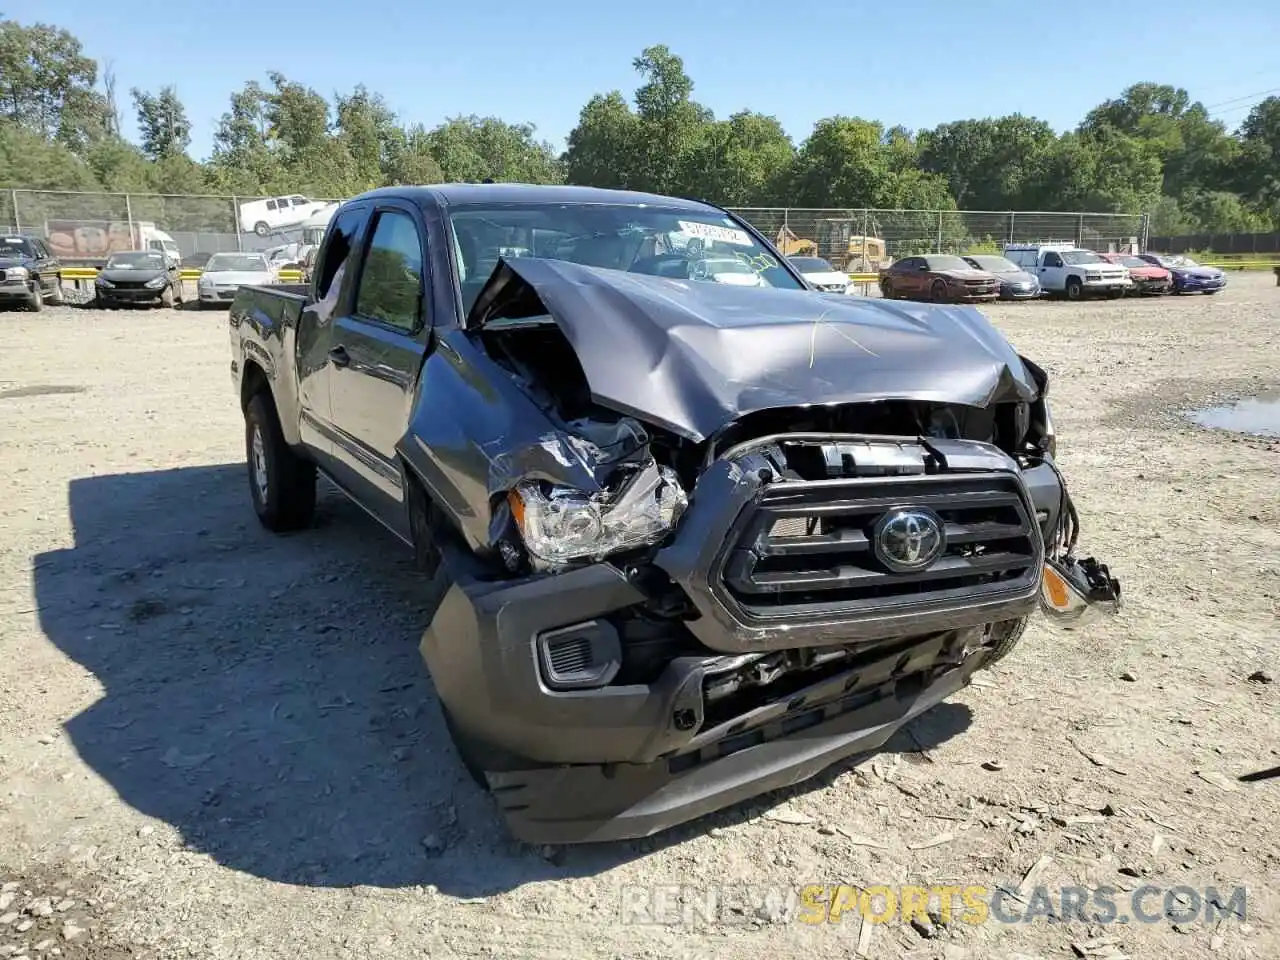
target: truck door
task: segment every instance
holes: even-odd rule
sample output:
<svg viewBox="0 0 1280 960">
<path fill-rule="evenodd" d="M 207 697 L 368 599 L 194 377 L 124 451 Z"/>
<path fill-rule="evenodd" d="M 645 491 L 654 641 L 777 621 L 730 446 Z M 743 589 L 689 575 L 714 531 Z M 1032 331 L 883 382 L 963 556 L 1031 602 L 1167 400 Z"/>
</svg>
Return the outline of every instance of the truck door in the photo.
<svg viewBox="0 0 1280 960">
<path fill-rule="evenodd" d="M 1048 290 L 1061 291 L 1065 289 L 1066 275 L 1066 267 L 1060 254 L 1056 251 L 1046 251 L 1041 254 L 1039 272 L 1039 277 L 1042 288 Z"/>
<path fill-rule="evenodd" d="M 388 199 L 376 205 L 363 244 L 363 255 L 356 261 L 353 292 L 334 321 L 330 351 L 330 400 L 334 430 L 337 481 L 388 526 L 407 537 L 403 479 L 395 449 L 409 422 L 415 386 L 428 341 L 426 233 L 418 210 L 407 203 Z"/>
</svg>

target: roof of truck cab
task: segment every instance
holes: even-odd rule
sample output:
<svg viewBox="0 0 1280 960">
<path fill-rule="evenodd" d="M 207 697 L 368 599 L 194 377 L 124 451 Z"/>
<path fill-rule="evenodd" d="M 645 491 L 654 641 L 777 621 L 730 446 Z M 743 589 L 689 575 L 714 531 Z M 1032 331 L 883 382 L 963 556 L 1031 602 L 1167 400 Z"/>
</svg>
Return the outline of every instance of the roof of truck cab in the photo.
<svg viewBox="0 0 1280 960">
<path fill-rule="evenodd" d="M 483 184 L 475 183 L 450 183 L 428 186 L 404 186 L 380 188 L 353 198 L 401 197 L 420 204 L 429 197 L 445 205 L 459 204 L 564 203 L 640 205 L 645 204 L 705 213 L 719 209 L 700 201 L 639 192 L 579 186 L 508 183 Z"/>
</svg>

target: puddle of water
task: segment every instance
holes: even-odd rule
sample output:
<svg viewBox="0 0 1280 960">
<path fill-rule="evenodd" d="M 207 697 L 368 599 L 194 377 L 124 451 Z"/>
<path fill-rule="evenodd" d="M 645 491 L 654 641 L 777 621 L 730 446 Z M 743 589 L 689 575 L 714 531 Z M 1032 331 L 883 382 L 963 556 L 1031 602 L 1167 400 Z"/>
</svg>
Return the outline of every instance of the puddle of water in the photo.
<svg viewBox="0 0 1280 960">
<path fill-rule="evenodd" d="M 86 393 L 86 387 L 77 385 L 34 385 L 30 386 L 0 390 L 0 399 L 40 397 L 48 395 Z"/>
<path fill-rule="evenodd" d="M 1206 427 L 1265 437 L 1280 437 L 1280 394 L 1266 395 L 1239 401 L 1232 404 L 1212 407 L 1190 412 L 1186 415 L 1197 424 Z"/>
</svg>

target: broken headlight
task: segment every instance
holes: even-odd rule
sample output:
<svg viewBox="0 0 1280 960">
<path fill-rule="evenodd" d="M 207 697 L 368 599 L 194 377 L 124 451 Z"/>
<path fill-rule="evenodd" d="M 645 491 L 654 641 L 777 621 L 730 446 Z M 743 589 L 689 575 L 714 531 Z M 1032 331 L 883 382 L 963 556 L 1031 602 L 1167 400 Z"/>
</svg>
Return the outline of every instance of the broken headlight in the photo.
<svg viewBox="0 0 1280 960">
<path fill-rule="evenodd" d="M 673 471 L 652 462 L 630 476 L 617 490 L 591 494 L 571 488 L 534 481 L 521 482 L 508 496 L 512 512 L 531 557 L 545 565 L 584 559 L 600 559 L 614 553 L 655 543 L 674 527 L 689 501 Z"/>
</svg>

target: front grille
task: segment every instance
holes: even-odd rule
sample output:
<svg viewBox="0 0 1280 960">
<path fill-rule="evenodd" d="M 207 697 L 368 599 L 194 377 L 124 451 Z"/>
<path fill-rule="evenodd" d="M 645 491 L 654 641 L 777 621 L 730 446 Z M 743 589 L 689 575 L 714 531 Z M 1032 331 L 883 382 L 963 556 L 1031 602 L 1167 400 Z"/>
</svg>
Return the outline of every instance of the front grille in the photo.
<svg viewBox="0 0 1280 960">
<path fill-rule="evenodd" d="M 0 283 L 5 283 L 8 279 L 6 271 L 0 269 Z"/>
<path fill-rule="evenodd" d="M 139 290 L 146 289 L 146 281 L 114 281 L 112 285 L 116 288 L 122 290 Z"/>
<path fill-rule="evenodd" d="M 909 605 L 934 604 L 966 606 L 1034 587 L 1042 550 L 1039 531 L 1015 474 L 984 473 L 775 483 L 750 512 L 739 519 L 734 543 L 719 568 L 719 588 L 748 617 L 765 618 L 827 614 L 873 615 Z M 891 572 L 875 555 L 872 542 L 877 521 L 895 509 L 927 508 L 943 522 L 947 546 L 928 568 L 910 573 Z"/>
</svg>

